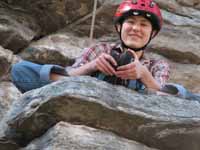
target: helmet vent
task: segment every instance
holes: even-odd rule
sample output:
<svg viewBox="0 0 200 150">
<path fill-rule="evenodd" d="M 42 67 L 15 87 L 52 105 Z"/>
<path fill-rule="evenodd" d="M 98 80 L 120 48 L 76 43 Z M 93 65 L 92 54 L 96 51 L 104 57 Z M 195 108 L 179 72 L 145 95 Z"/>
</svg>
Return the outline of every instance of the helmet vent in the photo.
<svg viewBox="0 0 200 150">
<path fill-rule="evenodd" d="M 155 2 L 151 1 L 150 6 L 152 9 L 155 5 Z"/>
<path fill-rule="evenodd" d="M 141 6 L 145 7 L 145 5 L 146 4 L 142 3 Z"/>
<path fill-rule="evenodd" d="M 134 4 L 137 4 L 137 0 L 132 0 L 133 5 Z"/>
</svg>

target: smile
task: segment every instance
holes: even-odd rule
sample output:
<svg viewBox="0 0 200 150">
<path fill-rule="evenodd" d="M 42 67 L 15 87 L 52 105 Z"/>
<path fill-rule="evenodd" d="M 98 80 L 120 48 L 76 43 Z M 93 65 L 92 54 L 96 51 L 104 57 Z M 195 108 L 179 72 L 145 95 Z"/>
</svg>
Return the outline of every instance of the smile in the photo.
<svg viewBox="0 0 200 150">
<path fill-rule="evenodd" d="M 140 38 L 141 39 L 143 37 L 137 34 L 129 34 L 128 36 L 132 38 Z"/>
</svg>

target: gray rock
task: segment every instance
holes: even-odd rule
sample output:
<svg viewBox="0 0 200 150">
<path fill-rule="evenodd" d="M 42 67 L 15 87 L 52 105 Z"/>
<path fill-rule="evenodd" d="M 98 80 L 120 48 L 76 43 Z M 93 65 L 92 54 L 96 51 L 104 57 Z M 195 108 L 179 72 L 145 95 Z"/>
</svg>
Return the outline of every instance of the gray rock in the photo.
<svg viewBox="0 0 200 150">
<path fill-rule="evenodd" d="M 171 63 L 172 68 L 171 70 L 170 81 L 168 82 L 178 83 L 186 87 L 191 91 L 195 93 L 200 93 L 200 75 L 199 77 L 200 71 L 200 65 L 184 64 L 175 63 Z"/>
<path fill-rule="evenodd" d="M 200 1 L 198 0 L 177 0 L 177 2 L 183 5 L 191 7 L 195 7 L 199 5 L 200 3 Z"/>
<path fill-rule="evenodd" d="M 199 64 L 200 64 L 200 53 L 199 48 L 200 50 L 200 45 L 198 41 L 200 40 L 200 32 L 199 28 L 183 27 L 177 27 L 170 25 L 165 25 L 163 29 L 157 37 L 153 40 L 149 46 L 149 48 L 153 50 L 153 51 L 163 55 L 168 58 L 176 62 L 184 63 Z"/>
<path fill-rule="evenodd" d="M 19 99 L 19 98 L 21 95 L 21 94 L 13 84 L 9 82 L 0 82 L 0 120 L 1 120 L 8 110 L 13 101 Z"/>
<path fill-rule="evenodd" d="M 0 3 L 0 14 L 1 12 L 0 19 L 0 39 L 1 37 L 0 45 L 1 45 L 5 48 L 12 50 L 13 52 L 17 52 L 22 48 L 23 48 L 28 45 L 30 41 L 39 35 L 40 29 L 33 17 L 25 11 L 25 10 L 6 5 L 5 3 L 1 2 Z"/>
<path fill-rule="evenodd" d="M 3 130 L 7 128 L 7 123 L 6 125 L 5 118 L 6 114 L 10 107 L 13 102 L 14 101 L 16 100 L 17 101 L 20 97 L 22 95 L 18 90 L 12 83 L 8 82 L 0 82 L 0 137 L 3 137 L 4 135 L 4 134 Z M 13 141 L 9 140 L 5 138 L 1 138 L 0 141 L 0 150 L 18 150 L 16 149 L 21 148 Z"/>
<path fill-rule="evenodd" d="M 0 72 L 0 76 L 2 79 L 4 75 L 5 77 L 6 73 L 7 75 L 9 71 L 11 66 L 11 63 L 14 57 L 12 56 L 14 56 L 12 52 L 1 47 L 0 48 L 0 69 L 1 67 Z"/>
<path fill-rule="evenodd" d="M 1 67 L 0 72 L 0 81 L 4 81 L 9 80 L 11 65 L 15 63 L 20 61 L 21 59 L 15 55 L 14 55 L 12 51 L 5 49 L 0 46 L 0 69 Z"/>
<path fill-rule="evenodd" d="M 64 66 L 72 65 L 76 57 L 78 57 L 81 53 L 82 52 L 85 45 L 85 41 L 88 41 L 83 38 L 76 37 L 72 34 L 68 33 L 58 33 L 47 36 L 41 39 L 36 42 L 31 43 L 28 48 L 24 49 L 24 51 L 23 52 L 19 54 L 23 59 L 38 63 L 45 64 L 46 63 L 52 64 L 56 64 Z"/>
<path fill-rule="evenodd" d="M 66 77 L 66 79 L 52 84 L 36 90 L 25 93 L 20 100 L 16 101 L 9 113 L 7 118 L 8 128 L 4 130 L 5 136 L 4 138 L 14 141 L 21 145 L 25 145 L 35 138 L 42 135 L 51 127 L 60 121 L 66 121 L 75 124 L 81 124 L 105 130 L 111 131 L 119 135 L 145 144 L 149 146 L 158 148 L 164 150 L 175 150 L 179 149 L 184 150 L 199 150 L 200 148 L 199 140 L 200 136 L 199 130 L 200 114 L 200 103 L 193 101 L 189 101 L 170 96 L 142 95 L 138 94 L 133 91 L 120 86 L 113 86 L 109 84 L 90 77 Z"/>
<path fill-rule="evenodd" d="M 93 7 L 93 1 L 89 0 L 64 0 L 60 1 L 50 0 L 36 0 L 38 1 L 30 0 L 22 0 L 18 1 L 14 0 L 8 0 L 10 1 L 5 0 L 8 4 L 13 6 L 22 8 L 24 9 L 33 16 L 35 17 L 42 30 L 42 35 L 46 35 L 54 32 L 79 19 L 90 13 Z"/>
<path fill-rule="evenodd" d="M 200 28 L 200 19 L 193 18 L 188 16 L 183 16 L 177 15 L 173 13 L 167 12 L 169 11 L 162 10 L 162 13 L 163 17 L 165 20 L 166 21 L 171 24 L 177 26 L 189 26 L 193 27 Z M 200 11 L 199 14 L 200 16 Z"/>
<path fill-rule="evenodd" d="M 195 8 L 198 8 L 198 4 L 193 7 L 189 7 L 184 5 L 185 1 L 187 0 L 180 1 L 181 0 L 167 0 L 169 1 L 161 0 L 155 0 L 163 10 L 166 10 L 177 15 L 184 17 L 192 18 L 193 19 L 198 19 L 196 18 L 200 19 L 200 13 L 199 15 L 200 11 Z M 189 0 L 188 1 L 189 2 L 189 1 L 191 2 L 190 3 L 193 2 Z"/>
<path fill-rule="evenodd" d="M 22 150 L 43 150 L 47 149 L 58 150 L 95 150 L 93 149 L 102 150 L 156 150 L 147 147 L 139 143 L 122 138 L 110 132 L 105 131 L 88 127 L 79 125 L 72 125 L 68 123 L 64 122 L 60 122 L 50 129 L 41 137 L 37 139 L 32 142 L 25 148 L 21 149 Z"/>
<path fill-rule="evenodd" d="M 1 148 L 0 146 L 1 150 L 16 150 L 20 148 L 17 144 L 12 141 L 11 141 L 4 139 L 0 139 L 0 144 Z"/>
</svg>

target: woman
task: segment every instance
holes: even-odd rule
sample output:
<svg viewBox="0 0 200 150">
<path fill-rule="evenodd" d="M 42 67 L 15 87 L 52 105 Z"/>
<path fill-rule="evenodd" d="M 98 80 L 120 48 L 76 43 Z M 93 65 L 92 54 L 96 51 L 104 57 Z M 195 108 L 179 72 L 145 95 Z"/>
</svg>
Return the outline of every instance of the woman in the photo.
<svg viewBox="0 0 200 150">
<path fill-rule="evenodd" d="M 60 66 L 47 64 L 43 65 L 35 64 L 27 61 L 23 61 L 13 66 L 11 71 L 13 83 L 23 92 L 40 87 L 62 78 L 67 75 L 71 76 L 88 75 L 94 76 L 102 80 L 104 80 L 114 84 L 119 84 L 143 93 L 146 89 L 150 89 L 154 91 L 160 91 L 179 95 L 185 98 L 191 97 L 191 93 L 181 86 L 174 84 L 166 84 L 166 82 L 169 77 L 169 64 L 163 60 L 152 60 L 144 58 L 145 49 L 152 39 L 157 35 L 161 28 L 163 21 L 160 10 L 157 4 L 151 0 L 123 0 L 119 6 L 115 14 L 114 21 L 116 30 L 119 35 L 121 43 L 117 44 L 101 43 L 86 49 L 81 56 L 76 61 L 73 66 L 64 68 Z M 128 63 L 121 65 L 118 64 L 121 55 L 126 52 L 130 52 L 134 59 Z M 119 57 L 115 58 L 111 55 L 114 51 Z M 121 81 L 119 82 L 113 82 L 113 78 Z M 122 58 L 126 60 L 126 57 Z"/>
</svg>

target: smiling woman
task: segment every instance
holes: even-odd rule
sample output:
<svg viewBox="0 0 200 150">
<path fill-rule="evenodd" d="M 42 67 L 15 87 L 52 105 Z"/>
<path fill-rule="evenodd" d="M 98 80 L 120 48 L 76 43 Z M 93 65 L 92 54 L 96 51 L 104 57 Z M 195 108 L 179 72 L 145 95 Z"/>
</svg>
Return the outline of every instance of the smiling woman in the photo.
<svg viewBox="0 0 200 150">
<path fill-rule="evenodd" d="M 12 79 L 16 86 L 23 92 L 40 87 L 60 79 L 66 76 L 72 76 L 89 75 L 105 81 L 111 80 L 114 82 L 108 82 L 110 83 L 124 86 L 131 89 L 144 93 L 146 90 L 150 89 L 154 91 L 165 92 L 172 91 L 165 89 L 173 86 L 166 86 L 166 83 L 169 77 L 169 66 L 167 62 L 163 60 L 155 60 L 146 58 L 145 48 L 149 43 L 157 34 L 160 30 L 163 22 L 160 10 L 157 4 L 151 0 L 123 0 L 119 6 L 114 16 L 114 23 L 121 42 L 119 43 L 110 44 L 109 42 L 97 44 L 85 49 L 82 54 L 71 67 L 63 67 L 51 64 L 52 65 L 47 64 L 43 65 L 33 63 L 25 61 L 20 62 L 12 67 Z M 189 93 L 183 88 L 178 88 L 181 86 L 177 86 L 177 91 L 183 95 Z M 120 62 L 127 62 L 125 63 L 118 63 Z M 131 56 L 127 54 L 131 53 Z"/>
<path fill-rule="evenodd" d="M 131 88 L 138 91 L 142 91 L 146 88 L 151 88 L 159 91 L 169 77 L 169 67 L 167 63 L 163 61 L 158 61 L 148 60 L 142 56 L 147 45 L 151 40 L 159 31 L 162 25 L 162 19 L 159 7 L 151 0 L 139 0 L 135 1 L 129 0 L 123 0 L 119 6 L 114 16 L 115 24 L 118 33 L 121 40 L 120 44 L 101 43 L 88 48 L 84 51 L 81 57 L 76 60 L 75 64 L 71 67 L 64 68 L 54 65 L 40 65 L 25 61 L 22 62 L 13 66 L 12 71 L 12 77 L 13 81 L 16 85 L 20 89 L 24 92 L 28 90 L 40 87 L 44 85 L 63 78 L 63 75 L 77 76 L 78 75 L 90 75 L 98 78 L 104 80 L 104 76 L 113 76 L 124 81 L 119 83 L 125 83 L 124 86 Z M 118 66 L 118 60 L 115 60 L 111 54 L 115 51 L 117 52 L 115 53 L 121 57 L 116 57 L 120 59 L 124 52 L 129 51 L 133 52 L 134 58 L 129 63 Z M 102 78 L 99 78 L 99 74 Z M 64 72 L 67 70 L 67 73 Z"/>
</svg>

